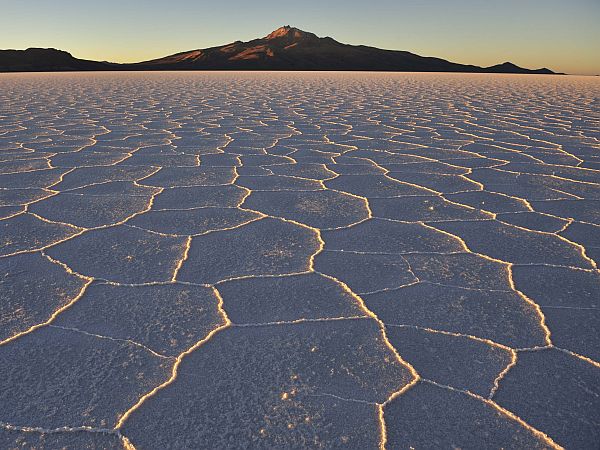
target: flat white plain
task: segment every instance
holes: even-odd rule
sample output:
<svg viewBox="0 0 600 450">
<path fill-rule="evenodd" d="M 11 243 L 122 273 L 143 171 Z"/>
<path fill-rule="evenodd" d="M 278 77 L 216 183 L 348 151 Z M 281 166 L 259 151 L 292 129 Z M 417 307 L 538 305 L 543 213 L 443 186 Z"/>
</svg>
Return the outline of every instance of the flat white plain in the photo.
<svg viewBox="0 0 600 450">
<path fill-rule="evenodd" d="M 0 74 L 0 381 L 0 447 L 89 448 L 432 448 L 594 448 L 600 441 L 599 255 L 600 251 L 600 80 L 588 77 L 434 74 L 186 72 L 182 73 Z"/>
</svg>

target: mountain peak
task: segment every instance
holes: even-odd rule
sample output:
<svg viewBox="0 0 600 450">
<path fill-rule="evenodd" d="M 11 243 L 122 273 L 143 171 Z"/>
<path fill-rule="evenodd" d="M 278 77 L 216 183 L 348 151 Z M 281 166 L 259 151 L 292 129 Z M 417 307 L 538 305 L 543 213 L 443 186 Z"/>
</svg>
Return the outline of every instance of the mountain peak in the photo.
<svg viewBox="0 0 600 450">
<path fill-rule="evenodd" d="M 270 40 L 279 38 L 298 39 L 302 38 L 310 34 L 303 31 L 297 28 L 289 26 L 290 25 L 285 25 L 275 30 L 268 35 L 267 35 L 265 39 Z"/>
</svg>

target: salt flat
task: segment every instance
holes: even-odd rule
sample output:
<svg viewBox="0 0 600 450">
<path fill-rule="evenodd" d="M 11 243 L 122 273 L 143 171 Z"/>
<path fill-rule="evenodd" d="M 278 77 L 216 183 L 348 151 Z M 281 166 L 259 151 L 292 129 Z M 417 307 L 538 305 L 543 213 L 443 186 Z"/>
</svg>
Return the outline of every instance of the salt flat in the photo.
<svg viewBox="0 0 600 450">
<path fill-rule="evenodd" d="M 564 448 L 591 449 L 600 445 L 600 170 L 600 81 L 594 78 L 490 75 L 324 73 L 92 73 L 0 75 L 0 448 L 139 449 L 262 448 Z"/>
</svg>

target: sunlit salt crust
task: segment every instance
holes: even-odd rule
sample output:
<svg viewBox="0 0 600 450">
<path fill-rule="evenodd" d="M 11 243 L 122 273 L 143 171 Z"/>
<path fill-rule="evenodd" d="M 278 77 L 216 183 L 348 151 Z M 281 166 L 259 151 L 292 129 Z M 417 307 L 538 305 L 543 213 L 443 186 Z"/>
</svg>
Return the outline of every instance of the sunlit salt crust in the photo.
<svg viewBox="0 0 600 450">
<path fill-rule="evenodd" d="M 595 448 L 600 442 L 600 277 L 596 263 L 600 258 L 600 82 L 595 78 L 493 75 L 328 73 L 221 73 L 0 74 L 0 447 L 73 448 L 334 448 Z"/>
</svg>

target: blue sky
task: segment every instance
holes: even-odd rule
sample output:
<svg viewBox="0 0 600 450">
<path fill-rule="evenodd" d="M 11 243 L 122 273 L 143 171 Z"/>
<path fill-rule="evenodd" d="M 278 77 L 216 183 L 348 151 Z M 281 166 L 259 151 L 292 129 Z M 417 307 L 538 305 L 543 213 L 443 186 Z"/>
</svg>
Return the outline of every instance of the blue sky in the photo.
<svg viewBox="0 0 600 450">
<path fill-rule="evenodd" d="M 266 0 L 243 1 L 143 0 L 0 0 L 0 48 L 54 47 L 66 50 L 78 57 L 119 62 L 138 61 L 192 49 L 224 44 L 238 39 L 245 40 L 263 36 L 282 25 L 287 24 L 324 36 L 328 35 L 342 42 L 411 51 L 422 55 L 443 57 L 457 62 L 490 65 L 509 60 L 517 64 L 532 68 L 544 66 L 569 73 L 600 74 L 600 0 L 508 0 L 500 1 L 472 0 L 369 0 L 300 0 L 293 2 Z"/>
</svg>

